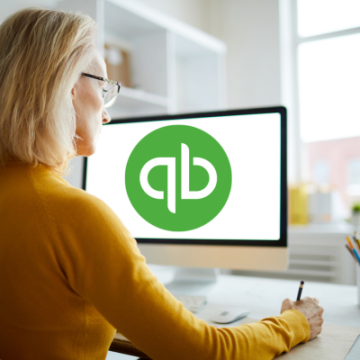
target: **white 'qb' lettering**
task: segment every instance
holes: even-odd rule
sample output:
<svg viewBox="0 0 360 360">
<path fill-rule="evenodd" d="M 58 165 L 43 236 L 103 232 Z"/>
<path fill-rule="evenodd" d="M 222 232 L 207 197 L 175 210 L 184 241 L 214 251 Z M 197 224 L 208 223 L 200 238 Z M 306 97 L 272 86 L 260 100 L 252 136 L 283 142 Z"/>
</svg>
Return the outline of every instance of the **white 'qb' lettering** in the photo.
<svg viewBox="0 0 360 360">
<path fill-rule="evenodd" d="M 140 173 L 140 184 L 146 194 L 155 199 L 164 199 L 164 191 L 159 191 L 154 189 L 149 185 L 148 176 L 150 170 L 157 166 L 167 166 L 167 188 L 168 208 L 171 213 L 176 213 L 176 157 L 160 157 L 149 160 L 143 167 Z M 197 191 L 190 191 L 189 188 L 189 147 L 185 144 L 181 144 L 181 199 L 201 199 L 206 197 L 212 193 L 216 186 L 217 182 L 217 174 L 213 165 L 208 161 L 202 158 L 194 157 L 193 161 L 193 165 L 202 167 L 209 173 L 209 181 L 207 185 L 204 189 Z"/>
</svg>

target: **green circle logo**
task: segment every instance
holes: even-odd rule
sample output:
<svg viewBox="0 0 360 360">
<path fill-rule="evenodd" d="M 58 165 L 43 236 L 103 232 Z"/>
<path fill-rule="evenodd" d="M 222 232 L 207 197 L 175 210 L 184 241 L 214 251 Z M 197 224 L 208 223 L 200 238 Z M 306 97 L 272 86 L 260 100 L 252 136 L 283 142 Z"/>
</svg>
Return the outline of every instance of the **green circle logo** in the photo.
<svg viewBox="0 0 360 360">
<path fill-rule="evenodd" d="M 165 230 L 176 231 L 186 231 L 196 229 L 208 223 L 220 213 L 227 201 L 231 190 L 232 177 L 229 159 L 220 144 L 211 136 L 205 132 L 195 127 L 182 125 L 170 125 L 158 129 L 148 134 L 135 146 L 127 162 L 125 174 L 125 185 L 130 202 L 141 217 L 152 225 Z"/>
</svg>

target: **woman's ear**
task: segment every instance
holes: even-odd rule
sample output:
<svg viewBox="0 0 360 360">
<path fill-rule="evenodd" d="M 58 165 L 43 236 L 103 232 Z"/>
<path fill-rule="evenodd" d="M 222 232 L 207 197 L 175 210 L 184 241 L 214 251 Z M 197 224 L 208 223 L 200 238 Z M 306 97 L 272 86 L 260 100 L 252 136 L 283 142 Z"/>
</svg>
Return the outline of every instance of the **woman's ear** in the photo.
<svg viewBox="0 0 360 360">
<path fill-rule="evenodd" d="M 75 88 L 72 88 L 71 91 L 71 96 L 73 100 L 75 97 Z"/>
</svg>

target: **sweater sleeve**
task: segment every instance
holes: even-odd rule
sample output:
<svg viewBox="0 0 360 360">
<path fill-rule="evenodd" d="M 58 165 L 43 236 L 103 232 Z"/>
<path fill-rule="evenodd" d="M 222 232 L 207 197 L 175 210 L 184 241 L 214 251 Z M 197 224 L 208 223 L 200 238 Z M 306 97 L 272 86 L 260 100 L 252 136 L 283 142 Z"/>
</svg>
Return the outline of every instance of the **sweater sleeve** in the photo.
<svg viewBox="0 0 360 360">
<path fill-rule="evenodd" d="M 61 201 L 56 207 L 56 212 L 51 215 L 56 233 L 59 238 L 58 245 L 59 262 L 73 290 L 96 307 L 99 312 L 121 333 L 147 354 L 155 360 L 195 360 L 271 359 L 301 342 L 306 342 L 309 337 L 309 325 L 304 315 L 296 310 L 285 311 L 282 315 L 264 319 L 256 323 L 229 328 L 215 328 L 198 319 L 190 312 L 183 307 L 182 303 L 175 299 L 150 271 L 138 249 L 137 244 L 115 213 L 99 199 L 77 190 L 76 196 L 69 201 Z"/>
</svg>

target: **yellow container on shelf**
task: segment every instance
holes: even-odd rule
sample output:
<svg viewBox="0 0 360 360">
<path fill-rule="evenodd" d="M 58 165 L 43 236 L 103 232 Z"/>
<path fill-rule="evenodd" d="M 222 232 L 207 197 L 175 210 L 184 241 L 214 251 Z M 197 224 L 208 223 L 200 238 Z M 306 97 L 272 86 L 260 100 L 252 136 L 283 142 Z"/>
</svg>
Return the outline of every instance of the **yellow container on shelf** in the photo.
<svg viewBox="0 0 360 360">
<path fill-rule="evenodd" d="M 289 201 L 289 225 L 305 225 L 309 223 L 308 214 L 308 192 L 306 184 L 300 184 L 298 185 L 290 185 L 289 188 L 289 197 L 288 195 Z"/>
</svg>

